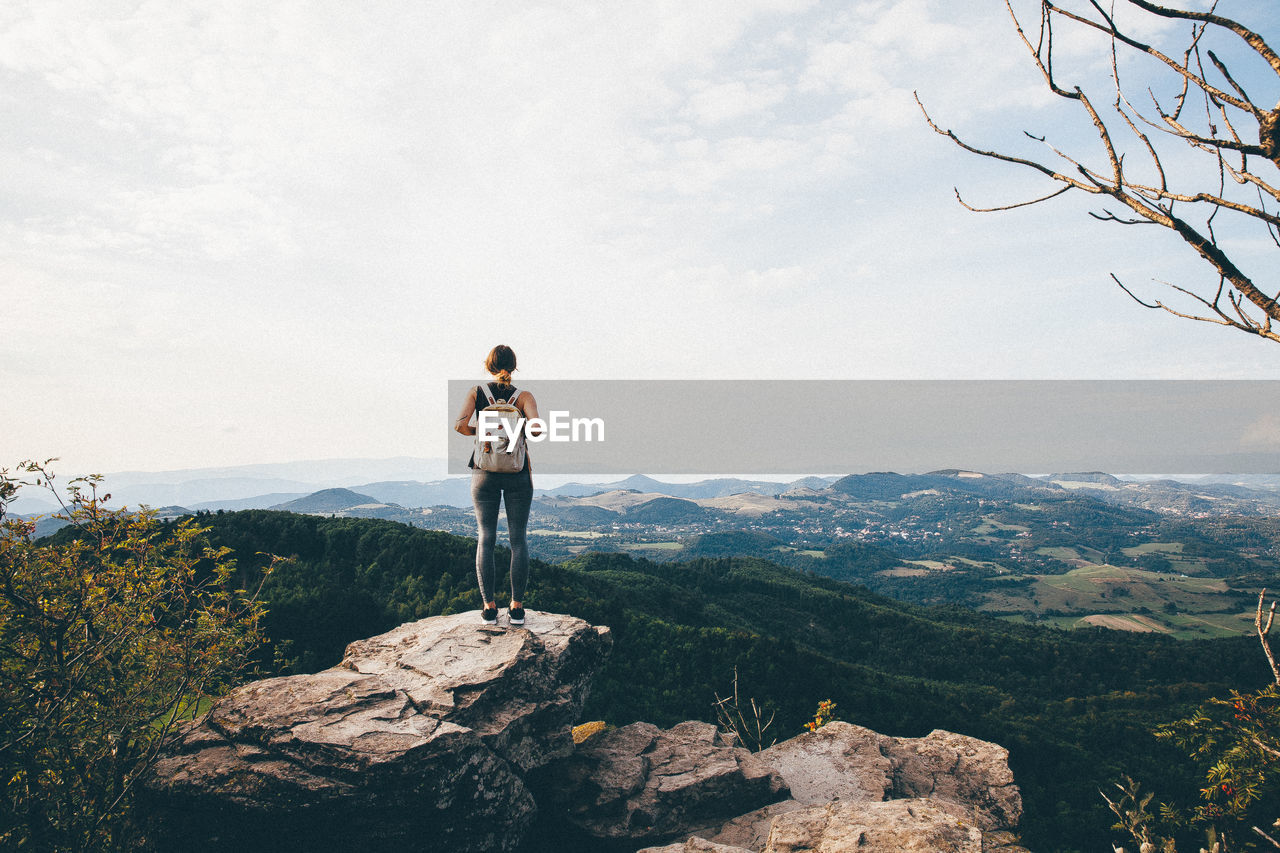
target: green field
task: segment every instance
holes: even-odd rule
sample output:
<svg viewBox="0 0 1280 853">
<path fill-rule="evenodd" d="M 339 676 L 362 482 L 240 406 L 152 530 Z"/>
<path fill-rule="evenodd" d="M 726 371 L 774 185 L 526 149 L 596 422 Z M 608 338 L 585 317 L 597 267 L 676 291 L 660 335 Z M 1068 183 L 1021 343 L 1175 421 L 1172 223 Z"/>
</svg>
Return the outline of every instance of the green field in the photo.
<svg viewBox="0 0 1280 853">
<path fill-rule="evenodd" d="M 1030 589 L 1028 596 L 1039 601 L 1036 610 L 1075 610 L 1087 612 L 1118 609 L 1114 604 L 1118 599 L 1130 599 L 1135 606 L 1144 605 L 1154 610 L 1171 601 L 1179 610 L 1221 609 L 1222 604 L 1219 596 L 1227 590 L 1225 582 L 1219 579 L 1183 576 L 1104 564 L 1080 567 L 1061 575 L 1036 576 L 1036 582 Z M 1008 609 L 999 605 L 999 596 L 1008 597 L 1008 593 L 994 593 L 988 609 Z M 1024 595 L 1018 595 L 1016 600 L 1025 600 Z"/>
<path fill-rule="evenodd" d="M 1030 532 L 1031 528 L 1026 526 L 1007 524 L 995 521 L 991 516 L 984 516 L 981 524 L 973 528 L 972 532 L 980 536 L 986 536 L 996 531 L 1017 532 Z"/>
<path fill-rule="evenodd" d="M 1177 542 L 1167 543 L 1157 542 L 1153 542 L 1122 549 L 1124 553 L 1130 556 L 1137 556 L 1150 553 L 1158 553 L 1166 555 L 1171 554 L 1181 554 L 1184 547 L 1183 543 Z"/>
<path fill-rule="evenodd" d="M 1150 631 L 1171 634 L 1179 638 L 1216 637 L 1249 633 L 1253 614 L 1238 611 L 1220 612 L 1233 606 L 1225 580 L 1148 571 L 1104 564 L 1081 567 L 1062 575 L 1023 576 L 1034 580 L 1030 586 L 1018 588 L 996 588 L 987 593 L 982 609 L 1024 619 L 1026 614 L 1033 614 L 1028 621 L 1038 621 L 1064 628 L 1091 626 L 1134 631 Z"/>
<path fill-rule="evenodd" d="M 1042 547 L 1036 549 L 1036 553 L 1041 555 L 1051 557 L 1060 560 L 1066 561 L 1083 559 L 1079 551 L 1071 547 Z"/>
<path fill-rule="evenodd" d="M 972 559 L 965 557 L 955 556 L 950 558 L 953 563 L 959 563 L 974 567 L 988 569 L 1000 573 L 1007 573 L 1008 569 L 996 563 Z"/>
<path fill-rule="evenodd" d="M 632 552 L 651 550 L 658 551 L 674 551 L 683 549 L 683 543 L 675 541 L 660 541 L 658 542 L 625 543 L 620 546 L 625 550 Z"/>
<path fill-rule="evenodd" d="M 828 556 L 824 550 L 801 549 L 785 545 L 780 545 L 772 549 L 780 553 L 797 553 L 817 559 L 824 559 Z"/>
<path fill-rule="evenodd" d="M 608 534 L 596 531 L 568 531 L 548 529 L 532 529 L 528 531 L 528 535 L 532 535 L 552 537 L 582 539 L 594 539 L 603 537 Z"/>
<path fill-rule="evenodd" d="M 1172 633 L 1182 638 L 1193 637 L 1214 637 L 1244 634 L 1252 634 L 1254 630 L 1254 611 L 1245 611 L 1238 613 L 1196 613 L 1160 614 L 1160 620 L 1176 628 Z"/>
<path fill-rule="evenodd" d="M 905 560 L 902 562 L 920 566 L 931 571 L 951 571 L 956 567 L 951 563 L 934 560 Z"/>
<path fill-rule="evenodd" d="M 1227 614 L 1223 613 L 1177 614 L 1152 613 L 1148 614 L 1118 613 L 1081 616 L 1049 616 L 1033 619 L 1021 614 L 1003 617 L 1010 621 L 1048 625 L 1066 630 L 1095 627 L 1142 632 L 1152 632 L 1166 634 L 1178 639 L 1203 639 L 1247 635 L 1253 632 L 1253 613 Z"/>
</svg>

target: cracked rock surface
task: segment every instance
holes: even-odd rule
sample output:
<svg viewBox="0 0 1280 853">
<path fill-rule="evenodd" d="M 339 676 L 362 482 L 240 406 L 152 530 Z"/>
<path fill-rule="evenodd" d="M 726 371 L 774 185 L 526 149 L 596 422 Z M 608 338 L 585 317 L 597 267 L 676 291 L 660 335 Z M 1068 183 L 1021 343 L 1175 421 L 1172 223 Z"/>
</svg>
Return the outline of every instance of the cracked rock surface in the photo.
<svg viewBox="0 0 1280 853">
<path fill-rule="evenodd" d="M 792 791 L 792 798 L 807 805 L 839 801 L 873 801 L 925 797 L 957 806 L 985 831 L 1011 829 L 1019 823 L 1022 811 L 1021 796 L 1008 765 L 1008 751 L 996 744 L 938 729 L 921 738 L 890 737 L 859 726 L 837 721 L 764 750 L 759 757 L 780 773 Z"/>
<path fill-rule="evenodd" d="M 664 840 L 714 820 L 723 821 L 788 795 L 780 776 L 748 750 L 735 746 L 710 723 L 688 721 L 666 730 L 641 721 L 595 736 L 580 745 L 572 756 L 548 766 L 539 779 L 540 805 L 556 810 L 570 824 L 594 839 Z"/>
<path fill-rule="evenodd" d="M 211 850 L 369 850 L 390 849 L 509 850 L 518 845 L 536 807 L 523 779 L 524 773 L 574 749 L 570 732 L 585 699 L 590 678 L 606 658 L 611 642 L 609 631 L 571 617 L 529 610 L 524 628 L 483 627 L 476 612 L 425 619 L 350 645 L 340 665 L 316 674 L 274 678 L 241 686 L 218 701 L 205 716 L 187 728 L 146 778 L 142 808 L 151 818 L 149 838 L 162 848 L 185 845 Z"/>
<path fill-rule="evenodd" d="M 926 797 L 964 807 L 982 829 L 990 831 L 1014 828 L 1023 814 L 1021 797 L 1008 764 L 1009 751 L 996 744 L 941 730 L 935 730 L 921 738 L 886 738 L 884 750 L 892 763 L 892 797 L 897 798 Z"/>
<path fill-rule="evenodd" d="M 660 849 L 665 853 L 705 850 L 769 853 L 916 850 L 1021 852 L 1011 831 L 1018 825 L 1022 811 L 1020 794 L 1008 765 L 1008 751 L 998 745 L 938 729 L 921 738 L 889 737 L 859 726 L 837 721 L 770 747 L 755 756 L 779 774 L 790 790 L 790 798 L 722 822 L 695 827 L 685 841 Z"/>
<path fill-rule="evenodd" d="M 765 853 L 806 853 L 811 850 L 826 853 L 983 853 L 983 833 L 974 825 L 958 819 L 929 799 L 897 799 L 880 802 L 835 803 L 789 812 L 774 820 Z"/>
</svg>

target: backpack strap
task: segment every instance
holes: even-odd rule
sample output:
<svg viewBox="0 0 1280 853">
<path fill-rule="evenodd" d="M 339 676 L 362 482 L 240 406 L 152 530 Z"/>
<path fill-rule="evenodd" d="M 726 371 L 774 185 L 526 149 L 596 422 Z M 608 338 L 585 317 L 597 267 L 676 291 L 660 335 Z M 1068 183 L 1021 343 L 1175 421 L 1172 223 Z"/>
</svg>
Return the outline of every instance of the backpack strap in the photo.
<svg viewBox="0 0 1280 853">
<path fill-rule="evenodd" d="M 476 387 L 482 390 L 490 405 L 494 405 L 497 401 L 487 382 Z M 513 387 L 509 393 L 505 402 L 515 408 L 516 402 L 521 392 L 517 389 Z"/>
</svg>

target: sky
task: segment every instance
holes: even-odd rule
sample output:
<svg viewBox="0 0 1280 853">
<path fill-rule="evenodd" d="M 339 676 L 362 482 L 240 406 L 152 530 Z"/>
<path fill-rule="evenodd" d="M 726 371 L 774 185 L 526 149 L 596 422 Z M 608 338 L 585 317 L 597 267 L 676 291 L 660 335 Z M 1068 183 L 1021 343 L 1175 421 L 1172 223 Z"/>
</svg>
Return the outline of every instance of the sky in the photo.
<svg viewBox="0 0 1280 853">
<path fill-rule="evenodd" d="M 443 455 L 452 408 L 446 381 L 483 378 L 482 359 L 500 341 L 517 350 L 519 383 L 550 379 L 1280 379 L 1280 344 L 1140 309 L 1109 280 L 1113 272 L 1144 295 L 1163 295 L 1159 281 L 1204 282 L 1200 261 L 1164 234 L 1095 222 L 1080 199 L 990 215 L 965 212 L 952 193 L 992 206 L 1033 197 L 1046 188 L 1017 169 L 971 157 L 928 129 L 912 95 L 917 92 L 937 122 L 989 147 L 1024 150 L 1024 129 L 1091 152 L 1084 118 L 1046 93 L 999 0 L 593 2 L 8 2 L 0 6 L 0 381 L 4 394 L 0 465 L 56 456 L 67 474 L 343 458 Z M 1063 60 L 1095 83 L 1108 67 L 1106 48 L 1080 37 L 1063 42 Z M 1280 42 L 1280 11 L 1241 0 L 1218 6 Z M 1243 229 L 1229 245 L 1274 277 L 1274 250 Z M 1279 99 L 1274 80 L 1240 70 L 1263 104 Z M 1174 38 L 1173 25 L 1134 24 L 1145 38 Z"/>
</svg>

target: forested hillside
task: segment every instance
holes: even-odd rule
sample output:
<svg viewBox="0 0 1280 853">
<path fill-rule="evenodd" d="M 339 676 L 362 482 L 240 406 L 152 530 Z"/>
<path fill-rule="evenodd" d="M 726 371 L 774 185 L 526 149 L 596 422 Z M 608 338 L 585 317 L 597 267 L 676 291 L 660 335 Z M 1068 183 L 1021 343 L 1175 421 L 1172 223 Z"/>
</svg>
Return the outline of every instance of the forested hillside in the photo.
<svg viewBox="0 0 1280 853">
<path fill-rule="evenodd" d="M 1175 718 L 1204 697 L 1263 685 L 1267 673 L 1256 642 L 1241 638 L 1197 642 L 1096 629 L 1067 632 L 1004 622 L 961 608 L 924 608 L 882 598 L 863 588 L 751 558 L 721 557 L 660 564 L 619 554 L 585 554 L 560 565 L 535 562 L 527 607 L 568 613 L 614 628 L 614 655 L 594 689 L 586 714 L 618 725 L 641 719 L 665 725 L 691 718 L 714 719 L 712 700 L 730 689 L 736 666 L 743 693 L 777 710 L 776 732 L 781 739 L 797 733 L 822 699 L 835 700 L 840 718 L 890 734 L 919 735 L 939 727 L 999 742 L 1011 749 L 1011 760 L 1026 801 L 1023 841 L 1036 851 L 1106 849 L 1111 819 L 1097 792 L 1127 772 L 1159 790 L 1195 790 L 1194 771 L 1176 751 L 1149 736 L 1151 725 Z M 474 540 L 380 520 L 305 516 L 280 512 L 250 511 L 199 516 L 215 541 L 234 549 L 246 578 L 272 554 L 297 558 L 271 575 L 264 593 L 271 646 L 263 655 L 264 669 L 314 670 L 334 664 L 347 642 L 383 631 L 403 621 L 478 607 L 473 574 Z"/>
</svg>

